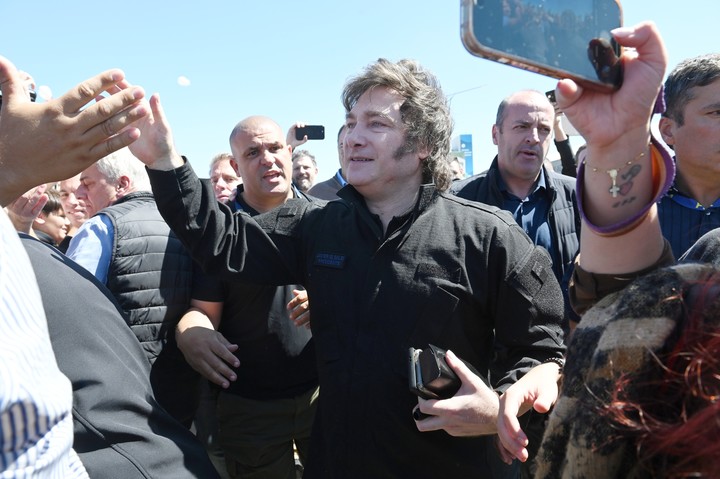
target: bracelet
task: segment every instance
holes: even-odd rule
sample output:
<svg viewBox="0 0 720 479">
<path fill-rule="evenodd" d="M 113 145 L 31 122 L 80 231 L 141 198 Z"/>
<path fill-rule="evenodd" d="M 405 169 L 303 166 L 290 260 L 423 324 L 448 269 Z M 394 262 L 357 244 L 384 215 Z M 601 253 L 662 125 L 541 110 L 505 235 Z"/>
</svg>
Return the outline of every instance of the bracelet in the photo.
<svg viewBox="0 0 720 479">
<path fill-rule="evenodd" d="M 577 175 L 576 184 L 578 209 L 585 226 L 600 236 L 611 237 L 622 235 L 637 227 L 645 218 L 649 212 L 650 208 L 666 194 L 673 182 L 675 173 L 675 164 L 668 150 L 651 133 L 651 141 L 650 146 L 653 189 L 652 199 L 641 210 L 631 217 L 617 223 L 606 226 L 599 226 L 592 223 L 585 213 L 583 198 L 584 194 L 584 182 L 585 162 L 581 163 Z M 631 161 L 637 161 L 641 156 Z"/>
<path fill-rule="evenodd" d="M 565 362 L 566 361 L 562 358 L 556 357 L 550 357 L 541 362 L 541 364 L 553 363 L 559 366 L 559 373 L 562 374 L 564 368 Z"/>
<path fill-rule="evenodd" d="M 611 186 L 608 191 L 610 192 L 613 198 L 616 198 L 618 194 L 621 190 L 621 188 L 617 186 L 616 180 L 618 175 L 621 170 L 639 160 L 646 155 L 644 151 L 637 156 L 631 160 L 627 161 L 624 165 L 622 165 L 618 168 L 613 168 L 604 171 L 610 176 L 612 182 Z M 584 158 L 583 163 L 586 167 L 590 167 L 593 172 L 597 172 L 600 170 L 598 168 L 589 166 Z"/>
</svg>

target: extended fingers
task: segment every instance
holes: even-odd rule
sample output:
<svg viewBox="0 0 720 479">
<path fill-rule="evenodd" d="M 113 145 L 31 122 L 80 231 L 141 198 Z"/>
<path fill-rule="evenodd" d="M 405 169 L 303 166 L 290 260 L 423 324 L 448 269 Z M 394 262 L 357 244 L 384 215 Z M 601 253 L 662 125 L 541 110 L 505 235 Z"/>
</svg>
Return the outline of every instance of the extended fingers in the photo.
<svg viewBox="0 0 720 479">
<path fill-rule="evenodd" d="M 71 114 L 79 111 L 103 92 L 115 86 L 120 82 L 124 80 L 125 76 L 121 70 L 113 69 L 104 72 L 80 83 L 60 97 L 58 100 L 63 110 L 67 114 Z"/>
<path fill-rule="evenodd" d="M 0 56 L 0 89 L 3 94 L 3 104 L 6 105 L 10 103 L 13 99 L 19 97 L 24 97 L 24 89 L 22 80 L 17 69 L 14 64 L 4 57 Z"/>
</svg>

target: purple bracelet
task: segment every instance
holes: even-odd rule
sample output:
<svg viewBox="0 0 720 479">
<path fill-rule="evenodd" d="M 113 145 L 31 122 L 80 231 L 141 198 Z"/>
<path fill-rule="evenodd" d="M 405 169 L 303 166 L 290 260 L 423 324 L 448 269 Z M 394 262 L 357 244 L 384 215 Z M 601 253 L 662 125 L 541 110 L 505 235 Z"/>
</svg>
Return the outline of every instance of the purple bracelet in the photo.
<svg viewBox="0 0 720 479">
<path fill-rule="evenodd" d="M 651 134 L 651 141 L 650 148 L 655 150 L 659 154 L 662 159 L 662 163 L 658 165 L 659 182 L 653 178 L 654 183 L 659 186 L 652 199 L 644 208 L 631 217 L 620 222 L 606 226 L 598 226 L 593 224 L 586 215 L 583 203 L 585 162 L 580 164 L 577 174 L 576 185 L 578 207 L 580 215 L 585 225 L 595 233 L 601 236 L 617 236 L 632 229 L 646 216 L 653 204 L 657 202 L 666 194 L 673 182 L 675 174 L 675 164 L 669 150 Z M 651 161 L 655 161 L 655 154 L 651 150 Z"/>
</svg>

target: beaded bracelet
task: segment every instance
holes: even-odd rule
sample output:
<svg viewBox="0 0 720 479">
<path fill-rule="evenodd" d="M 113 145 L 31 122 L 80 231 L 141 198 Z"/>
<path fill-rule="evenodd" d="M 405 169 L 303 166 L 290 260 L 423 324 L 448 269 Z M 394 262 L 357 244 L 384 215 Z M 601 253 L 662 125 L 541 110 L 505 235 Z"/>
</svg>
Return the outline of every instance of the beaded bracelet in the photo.
<svg viewBox="0 0 720 479">
<path fill-rule="evenodd" d="M 592 223 L 585 213 L 583 200 L 584 190 L 584 184 L 585 162 L 581 163 L 577 173 L 576 185 L 578 209 L 585 226 L 600 236 L 609 237 L 619 236 L 630 231 L 639 225 L 645 218 L 653 204 L 657 202 L 666 194 L 673 182 L 675 173 L 675 164 L 667 148 L 663 145 L 651 134 L 650 148 L 653 186 L 652 200 L 633 216 L 614 224 L 606 226 L 599 226 Z"/>
<path fill-rule="evenodd" d="M 546 359 L 540 364 L 553 363 L 559 366 L 559 373 L 562 374 L 565 363 L 565 361 L 563 358 L 555 357 L 550 357 Z"/>
</svg>

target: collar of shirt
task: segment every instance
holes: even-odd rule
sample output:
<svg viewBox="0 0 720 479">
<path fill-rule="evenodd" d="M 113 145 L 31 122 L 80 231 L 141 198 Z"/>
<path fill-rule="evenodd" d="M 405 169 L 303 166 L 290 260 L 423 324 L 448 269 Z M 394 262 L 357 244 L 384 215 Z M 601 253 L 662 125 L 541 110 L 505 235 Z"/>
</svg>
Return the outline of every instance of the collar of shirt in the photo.
<svg viewBox="0 0 720 479">
<path fill-rule="evenodd" d="M 347 183 L 347 182 L 342 175 L 342 170 L 340 169 L 336 172 L 335 177 L 335 178 L 341 186 L 342 187 L 343 187 L 348 184 Z"/>
<path fill-rule="evenodd" d="M 708 209 L 720 207 L 720 198 L 716 199 L 710 206 L 706 207 L 704 206 L 688 195 L 679 190 L 675 184 L 673 184 L 666 195 L 675 202 L 684 207 L 691 209 L 700 210 L 702 211 Z"/>
<path fill-rule="evenodd" d="M 498 188 L 506 199 L 515 199 L 523 201 L 541 192 L 545 192 L 548 190 L 544 172 L 541 168 L 540 174 L 539 174 L 534 186 L 531 191 L 526 198 L 519 198 L 509 191 L 508 187 L 503 178 L 501 174 L 497 174 L 496 176 L 498 184 Z"/>
</svg>

